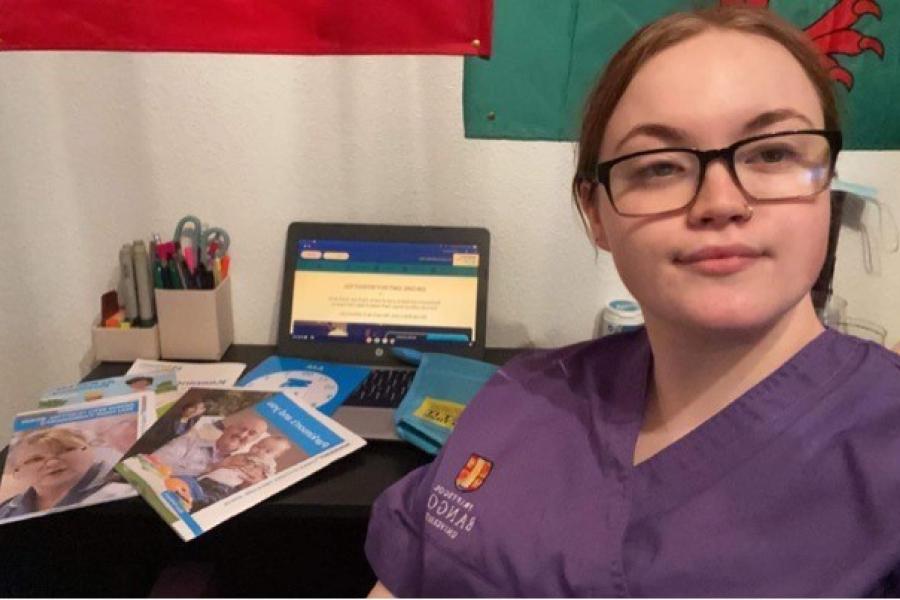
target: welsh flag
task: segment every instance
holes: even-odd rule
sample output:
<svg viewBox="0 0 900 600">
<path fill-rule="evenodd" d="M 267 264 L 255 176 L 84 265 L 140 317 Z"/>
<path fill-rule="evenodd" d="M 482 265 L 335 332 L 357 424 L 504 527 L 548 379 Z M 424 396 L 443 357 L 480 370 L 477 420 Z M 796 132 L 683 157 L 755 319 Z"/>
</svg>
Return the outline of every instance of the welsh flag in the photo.
<svg viewBox="0 0 900 600">
<path fill-rule="evenodd" d="M 530 140 L 577 140 L 578 126 L 585 97 L 597 74 L 611 56 L 641 25 L 672 12 L 693 8 L 702 3 L 691 0 L 495 0 L 494 47 L 490 59 L 466 58 L 464 81 L 464 113 L 466 137 Z M 723 4 L 745 4 L 768 7 L 806 31 L 825 56 L 838 93 L 845 132 L 845 147 L 856 149 L 895 149 L 900 147 L 900 0 L 717 0 Z"/>
<path fill-rule="evenodd" d="M 491 50 L 491 22 L 492 0 L 0 0 L 0 50 L 180 51 L 289 54 L 461 54 L 488 56 Z"/>
</svg>

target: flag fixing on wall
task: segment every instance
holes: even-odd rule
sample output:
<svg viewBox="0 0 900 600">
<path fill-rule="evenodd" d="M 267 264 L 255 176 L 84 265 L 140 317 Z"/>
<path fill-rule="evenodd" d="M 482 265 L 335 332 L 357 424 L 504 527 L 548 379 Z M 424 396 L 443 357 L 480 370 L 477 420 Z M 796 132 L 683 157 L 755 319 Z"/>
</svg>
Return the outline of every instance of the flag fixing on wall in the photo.
<svg viewBox="0 0 900 600">
<path fill-rule="evenodd" d="M 214 52 L 300 54 L 450 54 L 489 56 L 491 49 L 492 0 L 44 0 L 1 0 L 0 5 L 0 50 L 82 50 Z"/>
<path fill-rule="evenodd" d="M 466 137 L 530 140 L 576 140 L 583 102 L 598 73 L 615 51 L 642 25 L 675 11 L 716 4 L 766 6 L 807 32 L 824 55 L 836 88 L 845 130 L 845 147 L 853 149 L 900 149 L 900 121 L 895 116 L 900 94 L 900 0 L 640 0 L 495 0 L 493 52 L 490 59 L 466 58 L 464 74 L 464 113 Z"/>
</svg>

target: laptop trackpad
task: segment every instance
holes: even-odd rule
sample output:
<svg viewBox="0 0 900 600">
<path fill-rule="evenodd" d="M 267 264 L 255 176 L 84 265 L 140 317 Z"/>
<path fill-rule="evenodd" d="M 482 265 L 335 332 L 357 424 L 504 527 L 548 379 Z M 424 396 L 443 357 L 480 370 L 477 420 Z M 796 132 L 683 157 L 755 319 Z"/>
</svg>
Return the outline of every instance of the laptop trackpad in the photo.
<svg viewBox="0 0 900 600">
<path fill-rule="evenodd" d="M 355 433 L 366 439 L 379 440 L 399 440 L 395 430 L 394 419 L 394 411 L 390 409 L 353 406 L 344 406 L 339 408 L 333 416 L 334 419 Z"/>
</svg>

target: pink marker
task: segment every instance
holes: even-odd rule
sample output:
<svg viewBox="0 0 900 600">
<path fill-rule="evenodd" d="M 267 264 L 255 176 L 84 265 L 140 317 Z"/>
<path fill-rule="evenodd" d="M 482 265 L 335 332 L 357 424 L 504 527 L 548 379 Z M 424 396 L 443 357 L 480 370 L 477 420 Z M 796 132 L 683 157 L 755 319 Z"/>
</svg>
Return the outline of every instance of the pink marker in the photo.
<svg viewBox="0 0 900 600">
<path fill-rule="evenodd" d="M 184 258 L 185 263 L 191 275 L 195 274 L 196 268 L 196 260 L 197 260 L 195 251 L 189 246 L 182 248 L 182 254 Z"/>
</svg>

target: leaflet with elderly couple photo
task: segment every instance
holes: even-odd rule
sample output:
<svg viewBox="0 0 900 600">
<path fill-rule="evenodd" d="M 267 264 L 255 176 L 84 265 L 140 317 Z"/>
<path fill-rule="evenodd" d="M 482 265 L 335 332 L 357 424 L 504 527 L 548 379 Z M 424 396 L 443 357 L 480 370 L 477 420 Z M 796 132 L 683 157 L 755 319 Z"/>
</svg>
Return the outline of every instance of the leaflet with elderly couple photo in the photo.
<svg viewBox="0 0 900 600">
<path fill-rule="evenodd" d="M 151 392 L 143 392 L 85 403 L 23 413 L 15 417 L 12 437 L 0 484 L 0 524 L 103 502 L 135 496 L 133 488 L 119 479 L 112 469 L 152 422 L 154 404 Z"/>
<path fill-rule="evenodd" d="M 184 540 L 191 540 L 219 524 L 363 446 L 364 440 L 302 401 L 279 392 L 251 390 L 246 388 L 190 388 L 147 432 L 130 450 L 116 469 Z"/>
</svg>

